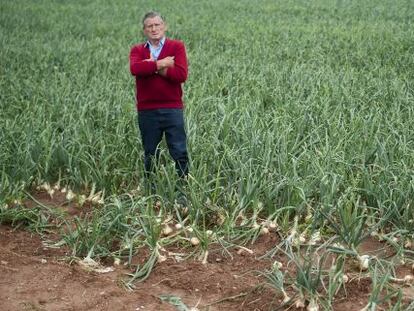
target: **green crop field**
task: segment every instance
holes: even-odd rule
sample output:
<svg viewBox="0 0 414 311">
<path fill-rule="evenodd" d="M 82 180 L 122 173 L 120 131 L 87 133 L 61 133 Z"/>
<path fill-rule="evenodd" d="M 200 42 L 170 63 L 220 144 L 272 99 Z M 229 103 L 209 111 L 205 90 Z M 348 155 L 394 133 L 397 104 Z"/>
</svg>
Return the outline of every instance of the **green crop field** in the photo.
<svg viewBox="0 0 414 311">
<path fill-rule="evenodd" d="M 130 1 L 38 1 L 21 0 L 0 2 L 0 224 L 23 225 L 40 233 L 55 230 L 77 258 L 121 258 L 129 263 L 139 248 L 151 251 L 145 265 L 132 268 L 134 273 L 123 282 L 130 288 L 148 277 L 162 255 L 161 249 L 174 245 L 187 245 L 194 257 L 206 261 L 211 245 L 229 248 L 238 245 L 248 246 L 264 234 L 277 234 L 281 241 L 268 252 L 268 257 L 287 256 L 298 272 L 292 277 L 276 268 L 265 273 L 268 281 L 278 291 L 329 311 L 352 261 L 360 264 L 359 277 L 369 277 L 374 285 L 365 309 L 407 310 L 414 307 L 404 300 L 400 289 L 395 287 L 395 268 L 403 262 L 412 265 L 414 255 L 414 2 L 407 0 L 353 1 L 349 0 L 281 1 Z M 130 75 L 128 57 L 131 46 L 144 40 L 141 30 L 141 17 L 153 8 L 165 15 L 169 27 L 168 36 L 185 41 L 189 62 L 190 77 L 184 87 L 185 111 L 191 160 L 190 176 L 186 190 L 189 205 L 184 209 L 176 204 L 174 165 L 164 144 L 157 174 L 157 195 L 147 195 L 144 188 L 143 169 L 143 151 L 138 132 L 134 95 L 134 78 Z M 36 194 L 43 191 L 55 198 L 63 189 L 68 202 L 81 208 L 85 204 L 94 205 L 90 217 L 77 217 L 69 224 L 64 212 L 36 201 Z M 361 252 L 359 246 L 367 238 L 379 240 L 392 249 L 393 255 L 385 258 Z M 330 270 L 298 258 L 304 254 L 314 256 L 322 249 L 336 257 L 336 264 Z M 24 207 L 27 200 L 38 202 L 34 209 Z M 413 282 L 411 274 L 404 282 Z M 170 237 L 170 226 L 176 234 Z"/>
</svg>

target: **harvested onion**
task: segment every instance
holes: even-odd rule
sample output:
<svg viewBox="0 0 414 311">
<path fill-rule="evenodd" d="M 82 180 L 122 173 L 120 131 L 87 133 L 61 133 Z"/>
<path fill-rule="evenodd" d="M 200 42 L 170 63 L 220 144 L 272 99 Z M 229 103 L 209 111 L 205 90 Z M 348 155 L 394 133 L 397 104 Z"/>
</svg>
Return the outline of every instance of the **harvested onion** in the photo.
<svg viewBox="0 0 414 311">
<path fill-rule="evenodd" d="M 163 235 L 167 236 L 173 232 L 173 229 L 167 224 L 166 224 L 163 229 L 162 231 Z"/>
<path fill-rule="evenodd" d="M 361 271 L 363 271 L 367 270 L 369 266 L 370 256 L 368 255 L 361 255 L 363 256 L 358 256 L 359 264 L 359 268 L 360 266 Z"/>
<path fill-rule="evenodd" d="M 194 246 L 200 245 L 199 244 L 200 242 L 198 238 L 196 237 L 192 237 L 190 240 L 191 244 Z"/>
</svg>

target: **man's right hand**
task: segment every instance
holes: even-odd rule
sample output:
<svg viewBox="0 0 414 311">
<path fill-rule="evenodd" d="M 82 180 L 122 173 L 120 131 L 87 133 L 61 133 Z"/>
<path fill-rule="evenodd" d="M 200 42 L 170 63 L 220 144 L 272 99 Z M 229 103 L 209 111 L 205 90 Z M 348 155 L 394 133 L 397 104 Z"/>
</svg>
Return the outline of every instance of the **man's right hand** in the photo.
<svg viewBox="0 0 414 311">
<path fill-rule="evenodd" d="M 168 56 L 160 60 L 157 60 L 156 65 L 157 63 L 157 70 L 159 71 L 164 69 L 167 68 L 173 67 L 175 63 L 174 58 L 174 56 Z"/>
</svg>

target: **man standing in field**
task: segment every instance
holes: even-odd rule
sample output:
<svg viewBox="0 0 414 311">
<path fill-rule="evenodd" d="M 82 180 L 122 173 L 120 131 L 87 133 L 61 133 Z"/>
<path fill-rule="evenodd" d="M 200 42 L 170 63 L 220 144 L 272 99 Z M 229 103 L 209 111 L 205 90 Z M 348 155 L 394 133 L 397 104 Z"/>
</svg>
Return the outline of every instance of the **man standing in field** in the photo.
<svg viewBox="0 0 414 311">
<path fill-rule="evenodd" d="M 131 74 L 135 76 L 136 84 L 136 95 L 138 115 L 138 122 L 144 149 L 144 163 L 147 180 L 153 171 L 155 162 L 159 157 L 159 151 L 158 146 L 164 134 L 170 154 L 174 160 L 178 176 L 184 180 L 188 174 L 188 157 L 184 124 L 182 93 L 182 84 L 187 80 L 188 68 L 185 46 L 181 41 L 166 38 L 165 33 L 167 29 L 164 18 L 158 12 L 148 12 L 143 19 L 143 32 L 147 40 L 145 43 L 134 45 L 131 50 L 129 58 Z"/>
</svg>

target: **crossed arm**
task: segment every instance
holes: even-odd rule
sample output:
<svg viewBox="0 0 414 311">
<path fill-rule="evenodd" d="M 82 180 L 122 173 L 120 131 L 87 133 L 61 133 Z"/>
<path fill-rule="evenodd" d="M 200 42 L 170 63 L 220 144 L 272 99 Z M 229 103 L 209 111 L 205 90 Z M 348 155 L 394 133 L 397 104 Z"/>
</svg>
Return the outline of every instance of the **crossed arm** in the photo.
<svg viewBox="0 0 414 311">
<path fill-rule="evenodd" d="M 147 59 L 143 59 L 139 52 L 139 48 L 135 47 L 131 50 L 130 57 L 130 68 L 131 74 L 140 77 L 151 76 L 149 75 L 157 74 L 165 78 L 175 82 L 182 83 L 187 79 L 188 71 L 188 67 L 186 53 L 184 45 L 181 43 L 176 46 L 173 56 L 168 56 L 162 59 L 156 60 L 151 56 Z"/>
<path fill-rule="evenodd" d="M 156 62 L 157 72 L 159 74 L 165 77 L 167 76 L 167 69 L 173 67 L 174 67 L 175 63 L 174 58 L 175 60 L 175 56 L 168 56 L 160 60 L 155 60 L 151 54 L 149 59 L 145 59 L 142 61 L 149 61 Z"/>
</svg>

